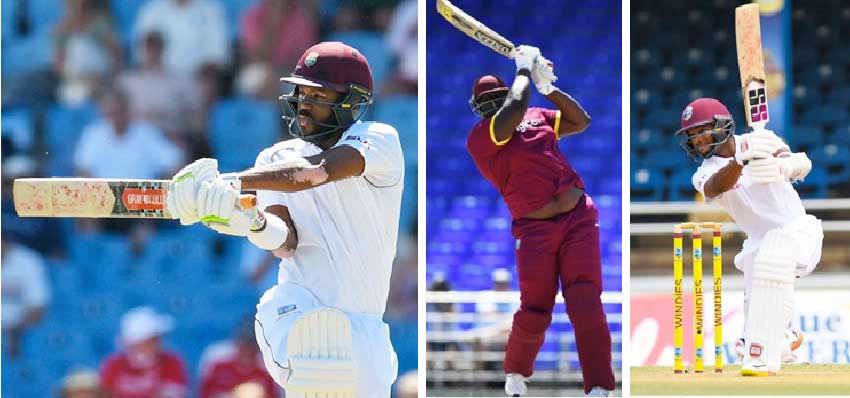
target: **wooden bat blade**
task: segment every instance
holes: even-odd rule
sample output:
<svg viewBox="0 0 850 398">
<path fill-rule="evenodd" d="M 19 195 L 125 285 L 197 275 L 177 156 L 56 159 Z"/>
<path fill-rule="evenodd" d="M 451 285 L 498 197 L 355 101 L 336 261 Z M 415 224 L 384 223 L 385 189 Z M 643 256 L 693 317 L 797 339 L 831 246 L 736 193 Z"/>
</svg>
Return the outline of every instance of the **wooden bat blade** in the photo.
<svg viewBox="0 0 850 398">
<path fill-rule="evenodd" d="M 447 21 L 470 37 L 499 53 L 509 58 L 513 58 L 515 47 L 513 43 L 500 35 L 482 23 L 478 21 L 453 4 L 448 0 L 436 0 L 436 6 L 438 11 Z"/>
<path fill-rule="evenodd" d="M 165 203 L 170 180 L 97 179 L 81 178 L 27 178 L 13 180 L 13 201 L 17 214 L 21 217 L 111 218 L 139 218 L 172 219 Z M 252 208 L 256 203 L 256 198 L 252 195 L 241 195 L 239 204 L 244 208 Z"/>
<path fill-rule="evenodd" d="M 736 28 L 736 45 L 743 99 L 748 126 L 755 128 L 763 128 L 769 120 L 769 114 L 767 105 L 766 84 L 766 78 L 760 28 L 759 4 L 751 3 L 736 8 L 735 20 Z"/>
</svg>

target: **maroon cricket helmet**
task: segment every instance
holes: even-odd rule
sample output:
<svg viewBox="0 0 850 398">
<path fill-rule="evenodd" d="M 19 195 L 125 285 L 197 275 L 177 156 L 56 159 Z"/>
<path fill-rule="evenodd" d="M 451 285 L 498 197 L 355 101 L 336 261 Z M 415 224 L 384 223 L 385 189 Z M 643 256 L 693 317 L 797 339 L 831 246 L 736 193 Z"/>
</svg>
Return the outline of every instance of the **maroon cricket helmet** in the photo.
<svg viewBox="0 0 850 398">
<path fill-rule="evenodd" d="M 344 93 L 348 92 L 350 85 L 354 84 L 366 89 L 371 93 L 373 89 L 373 79 L 370 65 L 363 55 L 356 49 L 341 42 L 322 42 L 311 47 L 303 53 L 290 77 L 282 77 L 281 81 L 303 86 L 327 88 Z"/>
<path fill-rule="evenodd" d="M 307 49 L 299 60 L 291 76 L 280 78 L 281 82 L 292 86 L 290 90 L 279 98 L 283 101 L 283 117 L 286 121 L 290 132 L 294 136 L 314 143 L 327 139 L 330 135 L 347 129 L 364 115 L 368 107 L 372 103 L 373 89 L 372 71 L 366 58 L 356 49 L 341 42 L 322 42 Z M 313 120 L 321 129 L 308 135 L 304 134 L 297 122 L 299 107 L 302 103 L 331 107 L 333 111 L 330 120 Z M 333 90 L 343 94 L 340 100 L 335 102 L 323 102 L 301 96 L 298 87 L 313 87 Z"/>
<path fill-rule="evenodd" d="M 675 135 L 680 137 L 680 144 L 693 159 L 708 158 L 714 155 L 719 146 L 727 141 L 735 132 L 735 125 L 729 110 L 719 101 L 712 98 L 699 98 L 688 104 L 681 114 L 680 129 L 676 131 Z M 710 151 L 705 154 L 700 153 L 691 142 L 691 138 L 709 133 L 713 137 L 713 142 L 710 146 Z M 698 135 L 689 135 L 688 131 L 694 128 L 708 125 L 712 128 Z"/>
<path fill-rule="evenodd" d="M 494 115 L 503 104 L 508 93 L 509 89 L 505 82 L 500 77 L 493 75 L 485 75 L 475 80 L 472 89 L 472 94 L 469 103 L 475 113 L 480 117 L 484 118 Z"/>
</svg>

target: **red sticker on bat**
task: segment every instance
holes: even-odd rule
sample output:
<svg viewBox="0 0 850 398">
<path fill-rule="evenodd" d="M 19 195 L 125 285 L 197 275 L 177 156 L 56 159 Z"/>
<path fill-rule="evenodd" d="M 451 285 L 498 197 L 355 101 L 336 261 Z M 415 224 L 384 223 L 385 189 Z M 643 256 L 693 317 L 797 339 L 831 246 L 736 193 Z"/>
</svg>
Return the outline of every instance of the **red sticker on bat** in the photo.
<svg viewBox="0 0 850 398">
<path fill-rule="evenodd" d="M 148 189 L 128 188 L 124 190 L 122 197 L 122 201 L 128 210 L 134 211 L 143 210 L 161 210 L 164 208 L 165 198 L 165 194 L 164 190 L 158 189 Z"/>
</svg>

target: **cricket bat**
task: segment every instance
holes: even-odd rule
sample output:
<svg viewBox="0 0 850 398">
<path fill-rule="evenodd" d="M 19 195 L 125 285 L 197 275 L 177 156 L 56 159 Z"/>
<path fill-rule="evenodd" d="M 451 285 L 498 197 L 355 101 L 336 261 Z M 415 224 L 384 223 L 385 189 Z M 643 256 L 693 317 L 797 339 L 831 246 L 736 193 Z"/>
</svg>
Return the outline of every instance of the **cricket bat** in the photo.
<svg viewBox="0 0 850 398">
<path fill-rule="evenodd" d="M 13 201 L 17 214 L 21 217 L 107 218 L 139 218 L 172 219 L 165 203 L 170 180 L 107 179 L 82 178 L 26 178 L 13 180 Z M 256 196 L 247 194 L 240 196 L 240 206 L 245 209 L 253 208 L 256 204 Z"/>
<path fill-rule="evenodd" d="M 769 120 L 766 90 L 766 78 L 760 29 L 760 19 L 759 6 L 756 2 L 737 7 L 735 14 L 736 45 L 741 83 L 747 125 L 755 131 L 764 129 Z"/>
<path fill-rule="evenodd" d="M 497 33 L 482 23 L 478 21 L 447 0 L 437 0 L 436 5 L 438 12 L 450 23 L 458 29 L 482 44 L 507 57 L 512 59 L 514 58 L 515 48 L 514 44 Z"/>
</svg>

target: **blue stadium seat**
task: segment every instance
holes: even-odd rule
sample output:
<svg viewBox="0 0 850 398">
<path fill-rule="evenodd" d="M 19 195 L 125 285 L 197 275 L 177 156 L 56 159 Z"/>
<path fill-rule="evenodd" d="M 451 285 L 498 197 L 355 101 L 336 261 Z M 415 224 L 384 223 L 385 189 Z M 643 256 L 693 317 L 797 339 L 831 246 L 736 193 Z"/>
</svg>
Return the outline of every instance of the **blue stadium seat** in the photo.
<svg viewBox="0 0 850 398">
<path fill-rule="evenodd" d="M 792 150 L 795 151 L 802 151 L 807 152 L 822 144 L 824 141 L 824 135 L 822 129 L 813 125 L 801 125 L 793 127 L 793 135 L 788 140 Z"/>
<path fill-rule="evenodd" d="M 28 36 L 14 39 L 7 42 L 3 42 L 2 73 L 3 77 L 25 72 L 45 71 L 50 69 L 53 58 L 53 54 L 52 50 L 53 46 L 52 38 L 49 31 L 34 33 Z"/>
<path fill-rule="evenodd" d="M 375 105 L 374 120 L 380 122 L 389 124 L 396 128 L 404 155 L 406 168 L 402 206 L 403 213 L 400 220 L 400 231 L 408 231 L 415 218 L 418 186 L 417 182 L 418 152 L 417 97 L 413 96 L 393 96 L 386 98 L 379 99 Z"/>
<path fill-rule="evenodd" d="M 50 34 L 65 13 L 65 7 L 64 2 L 59 2 L 52 0 L 31 0 L 27 2 L 30 21 L 35 32 Z"/>
<path fill-rule="evenodd" d="M 418 100 L 416 96 L 391 96 L 393 97 L 382 98 L 376 102 L 375 106 L 374 120 L 392 125 L 398 131 L 401 144 L 407 163 L 411 162 L 416 163 L 418 159 L 417 145 L 418 129 L 417 119 L 418 111 Z"/>
<path fill-rule="evenodd" d="M 0 4 L 0 28 L 0 36 L 4 45 L 3 49 L 5 52 L 5 42 L 10 41 L 17 39 L 18 34 L 15 22 L 17 15 L 17 11 L 19 8 L 19 3 L 12 1 L 2 1 Z"/>
<path fill-rule="evenodd" d="M 827 144 L 811 152 L 809 156 L 815 166 L 825 170 L 827 177 L 828 184 L 846 184 L 850 179 L 850 150 L 848 147 L 835 144 Z"/>
<path fill-rule="evenodd" d="M 32 110 L 27 107 L 15 107 L 17 108 L 5 109 L 2 110 L 2 136 L 11 140 L 14 146 L 14 151 L 28 152 L 33 149 L 35 138 L 35 122 Z"/>
<path fill-rule="evenodd" d="M 691 178 L 694 171 L 689 169 L 681 169 L 673 174 L 668 181 L 669 195 L 669 199 L 673 201 L 693 201 L 697 192 L 694 187 Z"/>
<path fill-rule="evenodd" d="M 641 167 L 643 168 L 632 169 L 630 182 L 631 192 L 631 200 L 636 201 L 659 201 L 663 198 L 665 187 L 665 182 L 660 171 L 651 167 Z"/>
<path fill-rule="evenodd" d="M 807 199 L 810 198 L 826 198 L 828 194 L 828 177 L 826 171 L 818 167 L 813 167 L 813 168 L 804 180 L 796 184 L 796 190 L 801 198 Z"/>
<path fill-rule="evenodd" d="M 86 126 L 95 120 L 97 116 L 97 110 L 91 103 L 77 107 L 68 107 L 61 105 L 56 105 L 49 109 L 45 117 L 45 141 L 49 157 L 46 173 L 50 176 L 74 176 L 73 157 L 75 148 L 82 132 Z"/>
<path fill-rule="evenodd" d="M 210 136 L 210 143 L 213 151 L 214 157 L 218 159 L 220 170 L 227 171 L 241 170 L 253 166 L 257 156 L 262 149 L 269 147 L 280 140 L 280 129 L 281 121 L 276 104 L 244 98 L 233 98 L 218 102 L 212 109 L 210 123 L 211 127 Z"/>
<path fill-rule="evenodd" d="M 133 43 L 134 38 L 132 37 L 133 31 L 138 14 L 142 6 L 150 0 L 110 0 L 111 11 L 114 18 L 120 35 L 126 49 L 134 48 L 137 43 Z"/>
<path fill-rule="evenodd" d="M 240 34 L 240 30 L 242 19 L 246 11 L 260 1 L 256 0 L 224 0 L 223 3 L 226 13 L 227 20 L 230 26 L 230 33 L 232 38 L 236 39 Z"/>
</svg>

